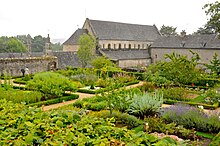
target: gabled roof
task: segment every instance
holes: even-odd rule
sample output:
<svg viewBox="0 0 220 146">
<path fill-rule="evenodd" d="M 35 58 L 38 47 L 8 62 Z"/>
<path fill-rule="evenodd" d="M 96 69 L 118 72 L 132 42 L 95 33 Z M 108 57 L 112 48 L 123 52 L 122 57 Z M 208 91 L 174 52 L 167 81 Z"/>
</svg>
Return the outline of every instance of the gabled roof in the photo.
<svg viewBox="0 0 220 146">
<path fill-rule="evenodd" d="M 86 20 L 90 25 L 92 29 L 92 30 L 98 38 L 100 40 L 119 40 L 138 41 L 154 41 L 158 36 L 159 38 L 160 34 L 156 26 L 154 25 L 146 25 L 132 24 L 116 22 L 104 21 L 96 20 L 92 20 L 87 18 Z"/>
<path fill-rule="evenodd" d="M 118 60 L 124 60 L 141 59 L 145 59 L 150 58 L 149 54 L 147 49 L 119 49 L 115 50 L 111 49 L 100 49 L 100 53 L 104 56 L 108 57 L 111 60 L 117 61 Z"/>
<path fill-rule="evenodd" d="M 65 45 L 76 45 L 80 44 L 78 43 L 80 36 L 86 33 L 87 33 L 89 32 L 85 29 L 77 29 L 71 37 L 62 44 Z"/>
<path fill-rule="evenodd" d="M 219 48 L 220 50 L 220 39 L 218 39 L 217 35 L 213 34 L 202 34 L 200 35 L 194 35 L 178 36 L 160 37 L 152 44 L 151 48 L 185 48 L 190 49 L 197 48 Z"/>
</svg>

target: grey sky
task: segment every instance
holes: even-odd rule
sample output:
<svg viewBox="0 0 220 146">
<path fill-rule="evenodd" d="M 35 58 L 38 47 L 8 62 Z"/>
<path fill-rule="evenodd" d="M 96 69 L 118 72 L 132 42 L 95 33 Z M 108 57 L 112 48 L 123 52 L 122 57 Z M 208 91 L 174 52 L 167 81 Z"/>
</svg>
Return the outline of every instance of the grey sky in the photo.
<svg viewBox="0 0 220 146">
<path fill-rule="evenodd" d="M 206 23 L 208 18 L 205 14 L 205 11 L 201 8 L 207 3 L 212 3 L 217 0 L 0 0 L 0 36 L 11 36 L 29 34 L 32 36 L 38 35 L 47 36 L 48 32 L 49 32 L 52 39 L 62 38 L 67 39 L 77 28 L 82 27 L 86 17 L 97 20 L 102 20 L 129 23 L 151 25 L 155 24 L 159 29 L 163 24 L 166 25 L 177 27 L 177 31 L 186 30 L 187 33 L 191 33 L 195 31 Z"/>
</svg>

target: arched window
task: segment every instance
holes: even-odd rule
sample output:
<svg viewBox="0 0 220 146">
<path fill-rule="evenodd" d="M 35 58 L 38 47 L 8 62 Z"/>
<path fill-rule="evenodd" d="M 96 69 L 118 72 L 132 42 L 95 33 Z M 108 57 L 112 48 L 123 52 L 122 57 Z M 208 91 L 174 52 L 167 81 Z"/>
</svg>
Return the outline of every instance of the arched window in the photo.
<svg viewBox="0 0 220 146">
<path fill-rule="evenodd" d="M 124 48 L 126 48 L 126 44 L 124 44 Z"/>
<path fill-rule="evenodd" d="M 135 50 L 136 46 L 134 43 L 134 48 Z"/>
<path fill-rule="evenodd" d="M 144 49 L 144 44 L 142 44 L 142 49 Z"/>
<path fill-rule="evenodd" d="M 116 44 L 114 44 L 114 49 L 116 49 Z"/>
<path fill-rule="evenodd" d="M 105 48 L 105 44 L 103 44 L 103 48 Z"/>
<path fill-rule="evenodd" d="M 131 49 L 131 44 L 129 44 L 129 49 Z"/>
<path fill-rule="evenodd" d="M 118 48 L 121 49 L 121 45 L 120 43 Z"/>
<path fill-rule="evenodd" d="M 138 44 L 138 49 L 140 49 L 140 44 Z"/>
<path fill-rule="evenodd" d="M 111 44 L 108 44 L 108 49 L 111 49 Z"/>
</svg>

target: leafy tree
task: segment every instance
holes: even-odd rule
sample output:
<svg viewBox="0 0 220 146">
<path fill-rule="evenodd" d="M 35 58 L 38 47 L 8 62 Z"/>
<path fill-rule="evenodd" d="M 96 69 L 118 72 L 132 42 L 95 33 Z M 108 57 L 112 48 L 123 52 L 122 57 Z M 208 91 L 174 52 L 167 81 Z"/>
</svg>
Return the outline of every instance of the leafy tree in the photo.
<svg viewBox="0 0 220 146">
<path fill-rule="evenodd" d="M 27 50 L 26 46 L 20 41 L 15 38 L 11 37 L 11 39 L 10 37 L 6 45 L 7 47 L 6 48 L 8 52 L 26 52 Z"/>
<path fill-rule="evenodd" d="M 163 25 L 160 29 L 160 33 L 165 36 L 169 36 L 173 35 L 173 36 L 177 35 L 176 29 L 178 28 L 171 26 L 167 26 Z"/>
<path fill-rule="evenodd" d="M 203 9 L 207 10 L 205 11 L 206 15 L 209 15 L 210 17 L 207 23 L 208 25 L 213 27 L 215 31 L 216 32 L 220 32 L 220 2 L 218 1 L 214 2 L 216 3 L 209 3 L 204 6 Z"/>
<path fill-rule="evenodd" d="M 82 64 L 82 67 L 86 67 L 95 57 L 95 55 L 96 41 L 94 37 L 88 34 L 84 34 L 80 37 L 79 42 L 79 48 L 77 52 L 77 54 Z"/>
<path fill-rule="evenodd" d="M 100 69 L 104 67 L 112 67 L 115 65 L 110 61 L 111 60 L 107 58 L 102 56 L 100 56 L 96 57 L 93 61 L 92 59 L 92 66 L 97 69 Z"/>
<path fill-rule="evenodd" d="M 32 39 L 32 45 L 31 45 L 33 53 L 34 52 L 43 52 L 43 51 L 45 47 L 45 42 L 46 38 L 45 38 L 40 35 L 36 36 Z"/>
<path fill-rule="evenodd" d="M 213 75 L 220 75 L 220 60 L 218 59 L 218 55 L 219 54 L 215 53 L 212 60 L 211 59 L 210 64 L 206 64 L 207 68 L 210 69 Z"/>
<path fill-rule="evenodd" d="M 208 25 L 207 23 L 204 27 L 199 27 L 197 31 L 192 34 L 214 34 L 215 33 L 213 27 L 209 26 Z"/>
<path fill-rule="evenodd" d="M 172 82 L 176 84 L 189 84 L 197 82 L 201 76 L 202 73 L 201 72 L 196 66 L 198 64 L 199 56 L 198 54 L 191 51 L 192 55 L 192 56 L 189 60 L 187 56 L 181 55 L 173 52 L 172 54 L 166 54 L 165 57 L 166 58 L 170 60 L 167 62 L 159 62 L 156 64 L 152 65 L 148 68 L 147 75 L 147 80 L 150 81 L 154 81 L 161 83 L 163 86 L 163 84 L 171 81 Z"/>
<path fill-rule="evenodd" d="M 55 51 L 62 51 L 63 46 L 62 45 L 59 41 L 59 43 L 52 44 L 54 43 L 50 44 L 52 45 L 52 50 Z"/>
</svg>

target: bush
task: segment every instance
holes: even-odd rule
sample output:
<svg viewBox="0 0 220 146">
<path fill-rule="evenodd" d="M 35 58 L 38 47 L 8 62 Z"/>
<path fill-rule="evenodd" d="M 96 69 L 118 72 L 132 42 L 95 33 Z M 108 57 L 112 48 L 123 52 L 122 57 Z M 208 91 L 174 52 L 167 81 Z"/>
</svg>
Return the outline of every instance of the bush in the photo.
<svg viewBox="0 0 220 146">
<path fill-rule="evenodd" d="M 156 132 L 161 133 L 165 133 L 171 135 L 175 135 L 182 138 L 187 139 L 193 139 L 194 141 L 195 136 L 196 138 L 195 131 L 193 130 L 186 129 L 182 126 L 178 126 L 174 123 L 173 122 L 168 124 L 166 123 L 165 122 L 162 118 L 156 117 L 148 117 L 143 120 L 148 123 L 149 126 L 148 131 L 150 133 Z"/>
<path fill-rule="evenodd" d="M 115 122 L 116 126 L 121 126 L 119 127 L 125 126 L 129 129 L 130 129 L 140 126 L 144 125 L 144 122 L 141 120 L 140 120 L 134 116 L 130 115 L 126 113 L 122 113 L 118 111 L 113 111 L 112 116 L 113 117 L 115 118 Z M 110 118 L 110 111 L 104 110 L 97 112 L 93 112 L 89 114 L 92 115 L 92 116 L 106 119 L 106 118 Z"/>
<path fill-rule="evenodd" d="M 34 76 L 33 79 L 33 80 L 28 81 L 27 86 L 27 88 L 42 92 L 45 96 L 48 99 L 52 98 L 61 97 L 65 92 L 66 91 L 75 91 L 76 89 L 76 87 L 71 83 L 67 77 L 64 77 L 64 76 L 57 73 L 51 72 L 42 72 L 44 73 L 39 73 Z"/>
<path fill-rule="evenodd" d="M 94 84 L 98 79 L 98 77 L 97 76 L 93 74 L 87 74 L 89 73 L 83 74 L 85 73 L 76 75 L 70 77 L 71 80 L 78 81 L 83 84 L 87 86 L 90 85 Z"/>
<path fill-rule="evenodd" d="M 212 140 L 212 142 L 208 145 L 211 146 L 219 146 L 220 144 L 220 131 Z"/>
<path fill-rule="evenodd" d="M 42 100 L 42 93 L 35 91 L 25 91 L 17 90 L 13 89 L 9 90 L 0 89 L 0 99 L 6 99 L 8 101 L 12 101 L 14 103 L 22 103 L 22 102 L 27 104 L 32 103 L 38 102 Z"/>
<path fill-rule="evenodd" d="M 73 94 L 71 95 L 62 97 L 54 99 L 52 99 L 48 100 L 35 103 L 27 105 L 30 106 L 35 106 L 39 107 L 43 105 L 49 105 L 59 103 L 65 101 L 67 101 L 77 99 L 79 98 L 79 95 L 75 94 Z"/>
<path fill-rule="evenodd" d="M 165 109 L 164 110 L 162 114 L 162 117 L 165 121 L 170 122 L 174 122 L 179 125 L 182 125 L 187 128 L 196 128 L 194 129 L 203 132 L 211 132 L 215 133 L 219 131 L 220 129 L 220 124 L 219 113 L 217 113 L 210 115 L 209 113 L 209 115 L 205 113 L 199 109 L 198 108 L 187 105 L 182 104 L 178 104 Z"/>
<path fill-rule="evenodd" d="M 154 95 L 147 93 L 141 95 L 140 93 L 139 95 L 137 94 L 135 95 L 130 105 L 129 106 L 128 113 L 136 116 L 142 118 L 140 119 L 144 119 L 145 116 L 152 116 L 159 112 L 159 108 L 160 108 L 163 102 L 163 96 L 162 94 L 157 92 L 155 95 Z"/>
<path fill-rule="evenodd" d="M 155 91 L 156 87 L 154 84 L 155 83 L 149 82 L 144 82 L 144 84 L 142 86 L 138 87 L 142 92 L 151 92 Z"/>
<path fill-rule="evenodd" d="M 172 88 L 164 89 L 166 88 L 162 89 L 163 93 L 163 95 L 164 99 L 168 99 L 182 101 L 189 101 L 190 99 L 191 98 L 187 98 L 187 95 L 188 91 L 183 88 L 175 87 L 177 88 Z"/>
</svg>

